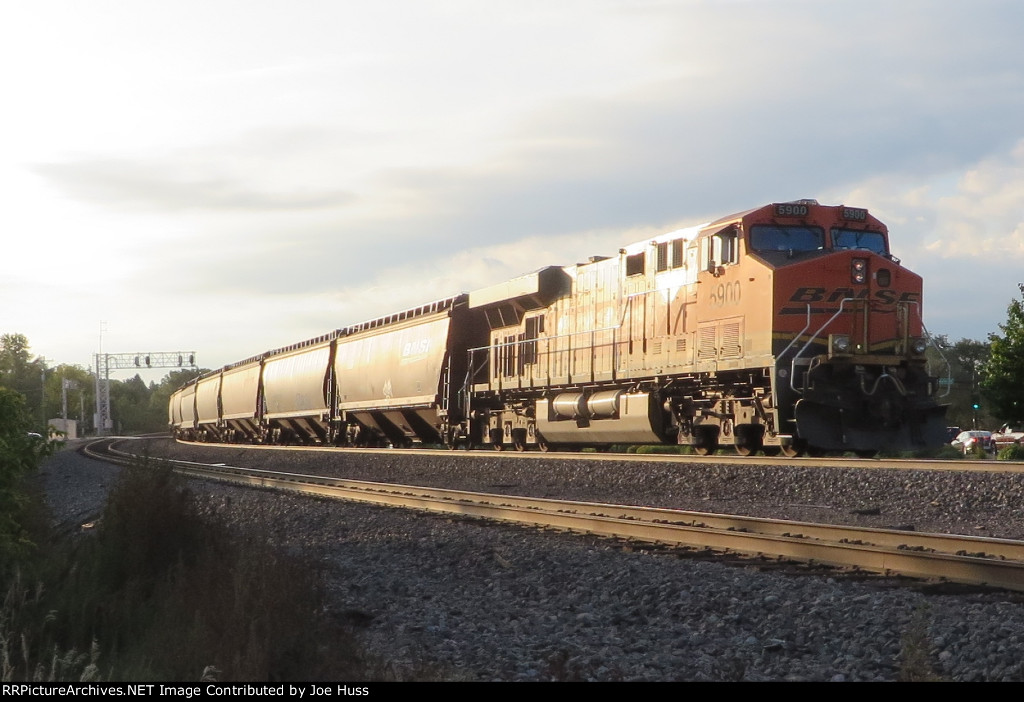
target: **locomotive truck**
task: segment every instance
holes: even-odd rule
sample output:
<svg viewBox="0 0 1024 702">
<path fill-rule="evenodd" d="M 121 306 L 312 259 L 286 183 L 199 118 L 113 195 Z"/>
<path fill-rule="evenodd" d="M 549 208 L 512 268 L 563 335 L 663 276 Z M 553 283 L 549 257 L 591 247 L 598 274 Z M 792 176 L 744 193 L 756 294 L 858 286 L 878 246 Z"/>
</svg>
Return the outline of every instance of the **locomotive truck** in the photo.
<svg viewBox="0 0 1024 702">
<path fill-rule="evenodd" d="M 354 445 L 429 443 L 515 449 L 667 443 L 691 446 L 700 455 L 731 445 L 739 455 L 848 450 L 859 454 L 937 446 L 945 440 L 945 412 L 925 353 L 929 342 L 922 316 L 922 280 L 891 254 L 887 227 L 865 209 L 802 200 L 768 205 L 625 246 L 616 253 L 568 266 L 548 266 L 506 282 L 349 327 L 208 373 L 171 396 L 170 425 L 177 437 L 215 441 L 290 442 Z"/>
</svg>

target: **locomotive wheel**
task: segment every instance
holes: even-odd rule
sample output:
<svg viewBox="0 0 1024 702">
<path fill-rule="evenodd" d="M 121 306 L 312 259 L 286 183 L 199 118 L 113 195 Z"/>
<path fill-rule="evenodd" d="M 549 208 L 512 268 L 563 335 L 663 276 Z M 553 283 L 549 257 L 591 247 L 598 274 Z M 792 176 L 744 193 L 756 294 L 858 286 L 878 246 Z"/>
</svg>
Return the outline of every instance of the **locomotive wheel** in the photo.
<svg viewBox="0 0 1024 702">
<path fill-rule="evenodd" d="M 695 441 L 693 445 L 693 450 L 697 455 L 704 456 L 714 453 L 718 449 L 717 433 L 713 429 L 699 428 L 694 434 Z"/>
<path fill-rule="evenodd" d="M 489 433 L 490 443 L 495 451 L 503 451 L 504 449 L 503 434 L 500 428 L 492 428 Z"/>
<path fill-rule="evenodd" d="M 805 448 L 802 443 L 792 443 L 794 444 L 785 445 L 780 447 L 782 455 L 788 458 L 792 458 L 801 456 L 804 454 Z"/>
<path fill-rule="evenodd" d="M 741 456 L 749 456 L 755 453 L 762 448 L 762 431 L 756 427 L 739 426 L 736 431 L 736 442 L 734 446 L 736 453 Z"/>
<path fill-rule="evenodd" d="M 527 430 L 520 428 L 512 430 L 511 437 L 513 446 L 517 452 L 522 452 L 526 450 L 527 446 Z"/>
</svg>

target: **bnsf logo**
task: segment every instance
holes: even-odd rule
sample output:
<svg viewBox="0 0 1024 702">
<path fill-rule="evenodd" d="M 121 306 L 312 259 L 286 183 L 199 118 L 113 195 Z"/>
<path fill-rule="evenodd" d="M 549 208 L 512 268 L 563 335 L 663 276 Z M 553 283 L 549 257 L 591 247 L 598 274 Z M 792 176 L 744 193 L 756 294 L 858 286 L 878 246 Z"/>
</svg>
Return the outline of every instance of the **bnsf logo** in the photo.
<svg viewBox="0 0 1024 702">
<path fill-rule="evenodd" d="M 403 348 L 401 356 L 406 357 L 417 355 L 426 354 L 429 349 L 429 338 L 425 338 L 420 340 L 406 343 Z"/>
<path fill-rule="evenodd" d="M 837 288 L 831 290 L 819 287 L 802 287 L 797 289 L 788 302 L 805 303 L 817 303 L 821 302 L 836 303 L 846 298 L 863 299 L 873 299 L 884 304 L 893 304 L 898 301 L 903 302 L 919 301 L 920 296 L 918 292 L 902 292 L 886 289 L 873 291 L 873 293 L 866 289 L 857 292 L 851 288 Z"/>
</svg>

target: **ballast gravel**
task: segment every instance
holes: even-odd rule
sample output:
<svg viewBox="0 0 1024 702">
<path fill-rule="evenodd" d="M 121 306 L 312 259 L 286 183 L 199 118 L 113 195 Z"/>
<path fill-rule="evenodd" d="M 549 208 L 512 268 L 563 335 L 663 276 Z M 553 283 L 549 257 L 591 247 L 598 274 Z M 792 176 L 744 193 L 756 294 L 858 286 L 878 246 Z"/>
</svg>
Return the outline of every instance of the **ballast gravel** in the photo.
<svg viewBox="0 0 1024 702">
<path fill-rule="evenodd" d="M 358 627 L 368 650 L 388 661 L 397 678 L 488 681 L 889 681 L 911 679 L 971 681 L 1024 681 L 1024 598 L 1020 594 L 923 585 L 876 577 L 861 578 L 751 560 L 723 560 L 605 540 L 202 482 L 195 483 L 207 509 L 241 528 L 264 528 L 282 547 L 315 558 L 329 573 L 331 615 Z M 166 440 L 149 440 L 145 449 L 152 455 L 404 483 L 832 522 L 1024 538 L 1024 475 L 804 467 L 701 464 L 633 464 L 622 461 L 577 462 L 551 458 L 336 454 L 180 447 Z M 69 527 L 97 516 L 116 469 L 65 451 L 50 459 L 42 471 L 55 516 Z"/>
</svg>

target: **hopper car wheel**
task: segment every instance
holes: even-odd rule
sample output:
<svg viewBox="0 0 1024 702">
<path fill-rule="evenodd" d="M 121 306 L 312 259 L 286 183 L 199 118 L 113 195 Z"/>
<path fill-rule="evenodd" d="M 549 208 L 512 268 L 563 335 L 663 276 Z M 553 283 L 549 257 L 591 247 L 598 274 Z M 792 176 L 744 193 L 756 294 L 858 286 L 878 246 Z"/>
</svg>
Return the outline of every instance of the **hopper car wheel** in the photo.
<svg viewBox="0 0 1024 702">
<path fill-rule="evenodd" d="M 525 442 L 519 441 L 514 442 L 514 447 L 517 452 L 522 452 L 526 451 L 526 446 Z"/>
<path fill-rule="evenodd" d="M 541 452 L 548 452 L 552 449 L 548 442 L 538 438 L 538 447 Z"/>
<path fill-rule="evenodd" d="M 869 459 L 873 458 L 878 455 L 878 450 L 872 449 L 862 449 L 854 451 L 855 455 L 861 458 Z"/>
<path fill-rule="evenodd" d="M 777 446 L 769 446 L 761 448 L 765 456 L 772 457 L 778 456 L 781 452 L 781 447 Z"/>
<path fill-rule="evenodd" d="M 504 445 L 503 443 L 499 441 L 500 442 L 494 442 L 493 441 L 492 446 L 495 451 L 503 451 L 504 449 Z"/>
</svg>

